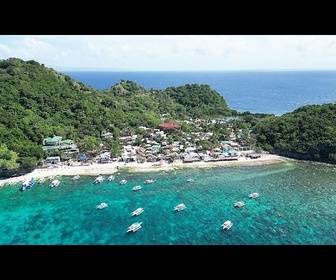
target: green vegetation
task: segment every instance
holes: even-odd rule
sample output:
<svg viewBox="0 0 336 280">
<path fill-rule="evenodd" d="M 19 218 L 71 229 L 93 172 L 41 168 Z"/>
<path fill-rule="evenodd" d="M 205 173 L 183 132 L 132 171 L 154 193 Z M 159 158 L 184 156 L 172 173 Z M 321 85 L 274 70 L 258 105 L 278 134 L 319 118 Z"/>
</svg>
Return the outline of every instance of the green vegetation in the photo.
<svg viewBox="0 0 336 280">
<path fill-rule="evenodd" d="M 192 142 L 195 138 L 192 133 L 200 129 L 193 123 L 187 123 L 183 121 L 199 119 L 204 120 L 203 131 L 213 133 L 210 139 L 200 141 L 196 144 L 205 148 L 214 148 L 221 141 L 227 140 L 231 132 L 238 136 L 240 144 L 277 154 L 300 159 L 332 163 L 336 163 L 336 104 L 312 105 L 304 106 L 290 113 L 279 116 L 265 114 L 239 113 L 229 108 L 221 95 L 206 85 L 189 84 L 177 87 L 169 87 L 164 90 L 147 90 L 131 81 L 122 80 L 107 90 L 98 91 L 35 61 L 24 61 L 15 57 L 0 61 L 0 169 L 9 170 L 21 167 L 31 167 L 47 156 L 63 155 L 43 153 L 42 146 L 44 138 L 59 134 L 64 139 L 71 139 L 76 143 L 81 152 L 90 152 L 98 149 L 102 140 L 101 131 L 113 133 L 113 138 L 104 140 L 105 146 L 110 150 L 112 155 L 118 155 L 122 151 L 119 137 L 137 134 L 136 142 L 140 143 L 146 132 L 139 127 L 155 128 L 164 121 L 177 123 L 183 128 L 175 135 L 181 142 L 187 133 Z M 237 118 L 223 125 L 206 121 L 231 116 Z M 168 135 L 168 143 L 174 141 L 174 137 Z"/>
<path fill-rule="evenodd" d="M 0 166 L 5 169 L 14 169 L 19 167 L 19 164 L 15 161 L 17 161 L 18 157 L 17 153 L 14 152 L 9 150 L 6 145 L 7 144 L 2 144 L 0 147 Z"/>
<path fill-rule="evenodd" d="M 186 84 L 188 85 L 177 87 L 171 87 L 167 88 L 164 92 L 176 102 L 181 105 L 176 108 L 180 110 L 174 110 L 176 114 L 176 117 L 181 118 L 185 117 L 188 115 L 194 118 L 214 117 L 227 116 L 231 116 L 233 112 L 228 107 L 224 99 L 218 93 L 211 89 L 209 85 L 203 85 L 191 84 L 193 85 Z"/>
<path fill-rule="evenodd" d="M 255 125 L 253 129 L 259 147 L 270 152 L 294 158 L 315 161 L 330 163 L 336 163 L 336 104 L 324 104 L 322 105 L 308 105 L 301 107 L 294 111 L 283 115 L 279 117 L 270 116 L 265 118 Z"/>
<path fill-rule="evenodd" d="M 101 131 L 108 131 L 113 133 L 114 137 L 108 144 L 111 149 L 116 152 L 120 151 L 119 137 L 134 134 L 138 127 L 143 126 L 154 128 L 161 122 L 161 114 L 167 114 L 170 120 L 182 119 L 195 116 L 227 116 L 232 114 L 223 98 L 208 86 L 188 85 L 177 88 L 170 88 L 166 90 L 153 90 L 149 91 L 131 81 L 122 80 L 108 90 L 98 91 L 35 61 L 26 61 L 16 58 L 10 58 L 6 60 L 0 60 L 0 145 L 5 144 L 9 151 L 18 154 L 16 161 L 19 166 L 30 166 L 35 164 L 43 158 L 42 143 L 44 138 L 59 134 L 65 139 L 71 139 L 76 143 L 82 152 L 89 151 L 97 147 L 101 140 Z M 5 169 L 16 168 L 13 164 L 5 164 L 6 156 L 0 154 L 0 168 Z M 192 95 L 197 102 L 188 103 L 187 99 Z M 183 94 L 189 97 L 184 99 Z M 201 99 L 202 103 L 196 104 Z"/>
</svg>

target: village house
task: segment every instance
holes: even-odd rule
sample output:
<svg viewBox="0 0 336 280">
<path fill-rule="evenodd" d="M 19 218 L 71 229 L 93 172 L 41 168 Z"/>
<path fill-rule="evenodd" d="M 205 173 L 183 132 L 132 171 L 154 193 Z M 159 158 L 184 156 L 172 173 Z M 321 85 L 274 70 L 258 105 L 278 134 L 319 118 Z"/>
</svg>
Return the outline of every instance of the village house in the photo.
<svg viewBox="0 0 336 280">
<path fill-rule="evenodd" d="M 156 127 L 159 129 L 165 131 L 169 131 L 180 130 L 181 128 L 181 126 L 173 123 L 164 123 L 160 124 Z"/>
</svg>

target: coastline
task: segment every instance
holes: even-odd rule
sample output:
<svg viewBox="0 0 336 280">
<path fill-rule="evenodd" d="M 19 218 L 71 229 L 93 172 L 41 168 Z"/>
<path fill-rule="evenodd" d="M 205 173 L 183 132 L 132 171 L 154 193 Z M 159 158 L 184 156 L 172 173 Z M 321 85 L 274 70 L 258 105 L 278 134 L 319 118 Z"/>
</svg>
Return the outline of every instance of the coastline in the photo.
<svg viewBox="0 0 336 280">
<path fill-rule="evenodd" d="M 221 167 L 244 166 L 253 166 L 273 164 L 282 161 L 287 161 L 287 158 L 280 156 L 267 154 L 263 154 L 260 158 L 252 159 L 241 157 L 237 160 L 231 161 L 205 162 L 200 162 L 184 163 L 181 161 L 170 163 L 154 164 L 150 162 L 140 163 L 129 163 L 117 162 L 101 164 L 82 165 L 74 166 L 61 166 L 53 168 L 37 168 L 32 172 L 18 177 L 14 177 L 2 180 L 0 180 L 0 186 L 6 183 L 11 183 L 25 180 L 33 177 L 37 179 L 42 178 L 47 178 L 51 176 L 66 176 L 85 175 L 90 176 L 107 175 L 111 175 L 118 172 L 127 170 L 127 172 L 145 172 L 168 171 L 176 169 L 191 168 L 208 168 Z"/>
</svg>

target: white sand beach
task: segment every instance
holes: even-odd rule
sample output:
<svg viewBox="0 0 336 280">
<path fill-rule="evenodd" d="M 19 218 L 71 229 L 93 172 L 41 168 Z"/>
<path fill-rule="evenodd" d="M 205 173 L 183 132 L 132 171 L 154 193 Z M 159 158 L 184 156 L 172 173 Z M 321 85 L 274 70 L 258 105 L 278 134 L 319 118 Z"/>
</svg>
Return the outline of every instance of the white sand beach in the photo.
<svg viewBox="0 0 336 280">
<path fill-rule="evenodd" d="M 151 162 L 141 163 L 135 163 L 133 162 L 129 163 L 117 162 L 102 164 L 96 164 L 72 166 L 61 166 L 54 168 L 36 168 L 33 172 L 17 177 L 9 178 L 4 180 L 0 180 L 0 184 L 22 181 L 34 176 L 36 179 L 43 178 L 47 178 L 51 176 L 65 176 L 86 175 L 95 176 L 101 174 L 110 175 L 125 170 L 132 172 L 145 172 L 166 171 L 185 168 L 208 168 L 224 166 L 250 166 L 271 164 L 287 160 L 286 158 L 280 156 L 264 154 L 259 158 L 253 159 L 241 157 L 237 160 L 229 161 L 207 162 L 202 161 L 200 162 L 184 163 L 181 161 L 177 161 L 173 163 L 168 163 L 156 164 Z"/>
</svg>

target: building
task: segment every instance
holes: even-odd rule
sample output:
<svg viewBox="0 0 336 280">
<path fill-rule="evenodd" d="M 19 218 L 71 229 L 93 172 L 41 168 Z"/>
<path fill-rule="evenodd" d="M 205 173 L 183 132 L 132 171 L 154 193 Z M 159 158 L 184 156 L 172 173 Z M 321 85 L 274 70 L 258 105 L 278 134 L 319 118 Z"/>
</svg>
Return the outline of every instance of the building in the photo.
<svg viewBox="0 0 336 280">
<path fill-rule="evenodd" d="M 54 164 L 58 164 L 62 161 L 61 160 L 59 156 L 54 156 L 56 157 L 48 157 L 45 159 L 45 163 Z"/>
<path fill-rule="evenodd" d="M 181 126 L 173 123 L 164 123 L 160 124 L 156 127 L 159 129 L 165 131 L 170 131 L 177 130 L 181 129 Z"/>
<path fill-rule="evenodd" d="M 51 137 L 48 137 L 43 140 L 43 146 L 58 146 L 62 140 L 62 137 L 58 136 L 53 135 L 55 136 Z"/>
<path fill-rule="evenodd" d="M 60 136 L 55 136 L 55 135 L 52 137 L 48 137 L 43 140 L 43 145 L 42 147 L 43 151 L 57 151 L 62 150 L 66 152 L 67 153 L 78 153 L 79 151 L 78 147 L 75 145 L 73 140 L 65 139 L 67 140 L 62 140 L 62 137 Z"/>
</svg>

